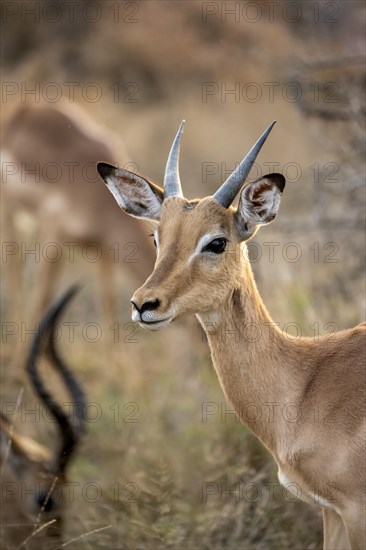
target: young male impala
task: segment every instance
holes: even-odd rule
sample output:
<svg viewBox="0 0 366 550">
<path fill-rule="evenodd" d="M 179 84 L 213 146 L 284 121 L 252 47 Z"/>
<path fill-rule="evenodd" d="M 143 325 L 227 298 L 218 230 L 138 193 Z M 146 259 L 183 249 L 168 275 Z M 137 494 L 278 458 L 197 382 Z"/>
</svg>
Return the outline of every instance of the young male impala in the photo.
<svg viewBox="0 0 366 550">
<path fill-rule="evenodd" d="M 27 370 L 34 390 L 50 416 L 54 419 L 59 432 L 59 440 L 56 449 L 50 450 L 35 441 L 16 432 L 9 418 L 1 412 L 0 417 L 1 498 L 0 545 L 1 549 L 25 548 L 44 549 L 53 548 L 61 544 L 63 513 L 66 504 L 64 490 L 67 479 L 66 472 L 84 429 L 83 411 L 85 406 L 85 397 L 82 389 L 61 357 L 55 345 L 55 331 L 56 325 L 65 307 L 72 298 L 76 291 L 74 286 L 50 309 L 41 322 L 30 352 L 27 363 Z M 39 374 L 37 364 L 40 355 L 43 351 L 49 358 L 69 393 L 73 407 L 71 416 L 67 415 L 46 388 Z"/>
<path fill-rule="evenodd" d="M 165 173 L 163 189 L 142 176 L 102 163 L 98 163 L 98 171 L 121 208 L 131 215 L 157 222 L 155 237 L 157 256 L 154 272 L 132 298 L 132 318 L 142 326 L 153 330 L 162 329 L 183 313 L 195 313 L 206 332 L 215 368 L 224 391 L 240 417 L 271 452 L 277 462 L 279 479 L 282 484 L 296 487 L 296 492 L 303 500 L 322 506 L 324 525 L 324 549 L 365 548 L 365 422 L 364 418 L 365 362 L 365 324 L 314 341 L 310 338 L 296 339 L 282 333 L 272 321 L 258 293 L 245 249 L 245 243 L 259 227 L 272 221 L 278 212 L 285 181 L 281 174 L 272 173 L 243 187 L 250 170 L 273 125 L 268 128 L 238 167 L 213 196 L 188 201 L 183 197 L 178 170 L 179 148 L 183 127 L 182 123 L 170 151 Z M 281 412 L 289 402 L 301 406 L 301 413 L 296 422 L 290 422 Z M 264 409 L 272 406 L 273 413 L 266 419 L 263 414 L 254 419 L 246 406 L 248 402 Z M 261 338 L 248 340 L 246 327 L 256 325 Z M 331 423 L 325 422 L 329 409 L 333 411 Z M 239 193 L 239 205 L 235 208 L 231 205 Z M 315 408 L 320 410 L 320 419 L 314 419 Z"/>
</svg>

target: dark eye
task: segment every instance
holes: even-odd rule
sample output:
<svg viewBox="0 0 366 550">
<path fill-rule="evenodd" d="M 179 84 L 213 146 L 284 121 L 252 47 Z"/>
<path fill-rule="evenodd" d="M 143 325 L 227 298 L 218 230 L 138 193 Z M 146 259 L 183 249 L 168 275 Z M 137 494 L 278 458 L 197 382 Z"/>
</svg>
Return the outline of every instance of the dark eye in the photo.
<svg viewBox="0 0 366 550">
<path fill-rule="evenodd" d="M 52 510 L 54 506 L 54 502 L 52 496 L 51 497 L 48 493 L 41 491 L 36 497 L 36 501 L 39 508 L 39 509 L 43 509 L 46 513 Z"/>
<path fill-rule="evenodd" d="M 224 238 L 217 238 L 212 241 L 206 246 L 204 247 L 203 252 L 212 252 L 216 254 L 221 254 L 225 251 L 227 240 Z"/>
</svg>

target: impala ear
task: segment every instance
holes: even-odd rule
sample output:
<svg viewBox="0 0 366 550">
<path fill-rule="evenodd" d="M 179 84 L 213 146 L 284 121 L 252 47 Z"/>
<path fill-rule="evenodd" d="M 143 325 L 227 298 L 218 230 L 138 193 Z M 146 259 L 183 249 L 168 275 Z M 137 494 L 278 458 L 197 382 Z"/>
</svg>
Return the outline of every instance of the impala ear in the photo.
<svg viewBox="0 0 366 550">
<path fill-rule="evenodd" d="M 101 161 L 97 166 L 98 173 L 104 181 L 120 207 L 127 213 L 135 217 L 148 219 L 156 221 L 160 220 L 160 211 L 164 196 L 163 191 L 159 186 L 136 174 L 125 169 L 115 167 Z"/>
<path fill-rule="evenodd" d="M 265 176 L 247 185 L 241 192 L 238 208 L 235 214 L 235 222 L 242 241 L 252 236 L 258 226 L 270 223 L 275 217 L 279 209 L 281 198 L 285 185 L 285 179 L 283 175 L 277 173 L 273 173 Z"/>
<path fill-rule="evenodd" d="M 12 468 L 22 470 L 32 461 L 46 463 L 50 463 L 52 456 L 49 450 L 32 439 L 21 435 L 14 431 L 7 417 L 2 414 L 0 416 L 0 462 L 7 460 Z"/>
</svg>

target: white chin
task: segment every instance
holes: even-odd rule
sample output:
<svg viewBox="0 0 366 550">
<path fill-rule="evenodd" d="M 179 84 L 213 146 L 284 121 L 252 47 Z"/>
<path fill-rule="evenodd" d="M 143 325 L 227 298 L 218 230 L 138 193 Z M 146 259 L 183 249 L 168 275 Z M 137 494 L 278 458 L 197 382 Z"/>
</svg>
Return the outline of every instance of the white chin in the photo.
<svg viewBox="0 0 366 550">
<path fill-rule="evenodd" d="M 141 327 L 154 331 L 160 330 L 169 325 L 172 320 L 172 317 L 168 319 L 157 322 L 151 323 L 149 323 L 141 321 L 138 323 Z"/>
</svg>

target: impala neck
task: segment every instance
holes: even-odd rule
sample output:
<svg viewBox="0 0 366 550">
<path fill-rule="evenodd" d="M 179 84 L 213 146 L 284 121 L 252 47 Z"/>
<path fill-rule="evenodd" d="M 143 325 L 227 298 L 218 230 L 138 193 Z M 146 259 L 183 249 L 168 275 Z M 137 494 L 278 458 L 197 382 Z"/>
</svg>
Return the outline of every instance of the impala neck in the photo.
<svg viewBox="0 0 366 550">
<path fill-rule="evenodd" d="M 290 359 L 294 357 L 294 340 L 284 335 L 276 326 L 270 317 L 262 301 L 257 289 L 249 262 L 242 260 L 240 281 L 230 294 L 224 304 L 217 310 L 196 315 L 206 332 L 214 365 L 224 391 L 239 416 L 275 455 L 283 428 L 288 429 L 283 423 L 283 408 L 286 404 L 298 400 L 303 381 L 298 370 Z"/>
</svg>

